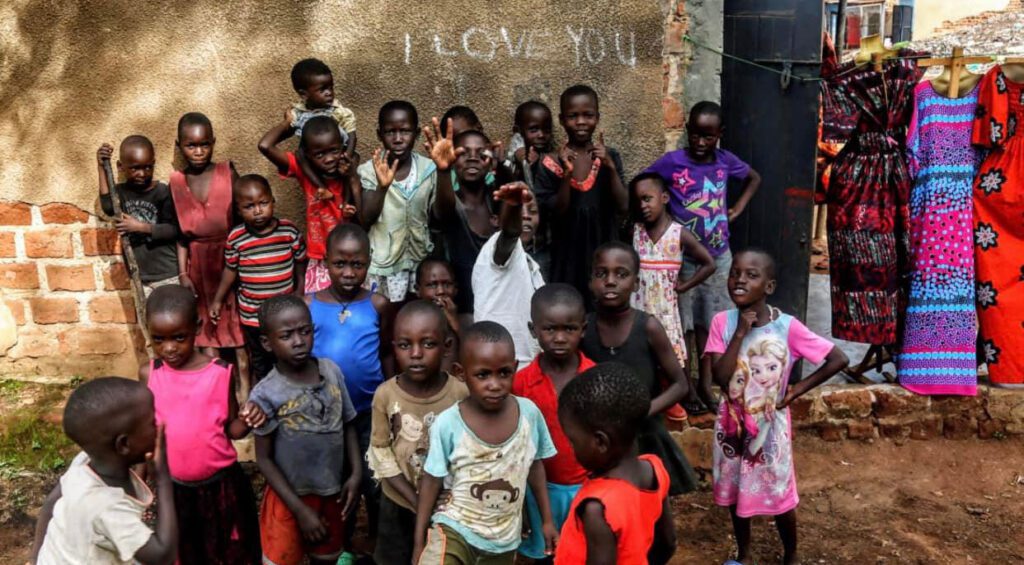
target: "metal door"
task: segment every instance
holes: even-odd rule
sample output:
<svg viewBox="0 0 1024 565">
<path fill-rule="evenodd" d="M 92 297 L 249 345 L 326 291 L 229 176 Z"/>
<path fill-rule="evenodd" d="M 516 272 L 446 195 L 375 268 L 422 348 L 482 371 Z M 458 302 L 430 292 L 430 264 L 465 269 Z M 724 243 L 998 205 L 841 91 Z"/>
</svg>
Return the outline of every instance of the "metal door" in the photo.
<svg viewBox="0 0 1024 565">
<path fill-rule="evenodd" d="M 773 254 L 777 262 L 778 288 L 770 302 L 803 320 L 806 314 L 819 102 L 817 82 L 792 80 L 785 85 L 778 74 L 725 57 L 722 74 L 722 103 L 726 121 L 722 145 L 737 154 L 763 176 L 762 186 L 745 213 L 732 226 L 731 246 L 734 252 L 750 245 L 762 248 Z M 816 77 L 820 74 L 823 3 L 805 0 L 725 0 L 724 41 L 725 52 L 783 71 L 788 68 L 793 76 Z M 736 198 L 735 187 L 731 188 L 731 201 Z"/>
</svg>

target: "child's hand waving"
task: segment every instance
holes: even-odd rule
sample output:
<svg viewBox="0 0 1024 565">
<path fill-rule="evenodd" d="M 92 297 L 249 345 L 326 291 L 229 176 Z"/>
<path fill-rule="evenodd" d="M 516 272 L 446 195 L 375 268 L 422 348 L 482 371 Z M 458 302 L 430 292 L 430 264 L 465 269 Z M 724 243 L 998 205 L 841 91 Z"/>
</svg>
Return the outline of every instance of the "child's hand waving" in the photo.
<svg viewBox="0 0 1024 565">
<path fill-rule="evenodd" d="M 379 190 L 385 190 L 394 180 L 398 166 L 398 161 L 396 160 L 390 164 L 388 163 L 389 157 L 389 150 L 378 148 L 373 153 L 372 161 L 378 184 Z"/>
<path fill-rule="evenodd" d="M 533 201 L 533 196 L 528 187 L 524 182 L 519 181 L 503 185 L 494 192 L 493 197 L 494 201 L 501 201 L 511 205 L 521 206 L 529 203 Z"/>
<path fill-rule="evenodd" d="M 452 118 L 448 119 L 446 135 L 442 136 L 440 133 L 440 126 L 439 121 L 436 117 L 432 119 L 432 126 L 425 126 L 422 130 L 426 139 L 425 144 L 425 148 L 430 157 L 434 162 L 439 170 L 449 170 L 459 155 L 465 152 L 463 148 L 455 148 L 453 142 L 454 127 Z"/>
<path fill-rule="evenodd" d="M 613 172 L 615 171 L 615 163 L 610 157 L 606 146 L 604 142 L 604 134 L 602 130 L 598 135 L 598 140 L 590 151 L 592 159 L 600 160 L 601 166 Z"/>
</svg>

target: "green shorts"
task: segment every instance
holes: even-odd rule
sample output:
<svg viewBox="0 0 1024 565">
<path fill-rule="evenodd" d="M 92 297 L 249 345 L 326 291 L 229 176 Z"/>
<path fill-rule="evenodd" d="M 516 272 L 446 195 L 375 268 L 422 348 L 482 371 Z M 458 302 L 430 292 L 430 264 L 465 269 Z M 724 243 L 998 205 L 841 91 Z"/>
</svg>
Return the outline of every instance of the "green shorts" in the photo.
<svg viewBox="0 0 1024 565">
<path fill-rule="evenodd" d="M 425 547 L 418 561 L 419 565 L 513 565 L 516 554 L 515 550 L 504 553 L 498 554 L 489 553 L 476 548 L 469 544 L 455 531 L 443 525 L 434 524 L 428 532 Z"/>
</svg>

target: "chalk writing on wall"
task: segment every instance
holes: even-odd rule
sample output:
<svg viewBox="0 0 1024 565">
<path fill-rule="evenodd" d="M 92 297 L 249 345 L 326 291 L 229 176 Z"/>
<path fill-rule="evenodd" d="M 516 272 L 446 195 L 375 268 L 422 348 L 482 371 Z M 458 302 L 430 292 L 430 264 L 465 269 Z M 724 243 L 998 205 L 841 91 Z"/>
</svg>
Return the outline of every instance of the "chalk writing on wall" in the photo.
<svg viewBox="0 0 1024 565">
<path fill-rule="evenodd" d="M 629 30 L 599 29 L 583 27 L 567 26 L 561 30 L 517 30 L 504 27 L 470 27 L 461 32 L 434 32 L 430 33 L 408 32 L 401 37 L 404 47 L 404 63 L 410 65 L 421 56 L 452 58 L 465 58 L 486 62 L 502 60 L 542 60 L 568 57 L 577 66 L 585 65 L 614 64 L 635 68 L 637 63 L 636 32 Z"/>
</svg>

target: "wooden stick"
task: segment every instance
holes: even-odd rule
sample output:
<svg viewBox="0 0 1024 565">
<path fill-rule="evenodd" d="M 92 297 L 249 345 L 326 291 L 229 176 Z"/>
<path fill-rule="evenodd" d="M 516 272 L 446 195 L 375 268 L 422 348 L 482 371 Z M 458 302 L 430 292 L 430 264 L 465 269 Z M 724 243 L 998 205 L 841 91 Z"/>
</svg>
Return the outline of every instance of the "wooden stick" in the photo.
<svg viewBox="0 0 1024 565">
<path fill-rule="evenodd" d="M 1004 59 L 1003 64 L 1024 64 L 1024 57 L 1008 57 Z"/>
<path fill-rule="evenodd" d="M 134 305 L 138 324 L 142 332 L 147 348 L 150 340 L 145 320 L 144 306 L 145 302 L 145 295 L 139 272 L 138 264 L 128 234 L 123 234 L 120 236 L 126 268 L 130 278 L 130 283 L 134 299 Z M 121 218 L 123 213 L 120 197 L 115 187 L 114 176 L 109 159 L 103 159 L 103 165 L 115 218 Z"/>
<path fill-rule="evenodd" d="M 947 89 L 947 98 L 954 99 L 959 97 L 960 78 L 967 64 L 975 64 L 992 62 L 990 57 L 964 57 L 963 48 L 959 46 L 953 48 L 952 56 L 945 58 L 932 58 L 920 59 L 917 63 L 919 67 L 940 66 L 944 66 L 949 68 L 949 85 Z"/>
</svg>

